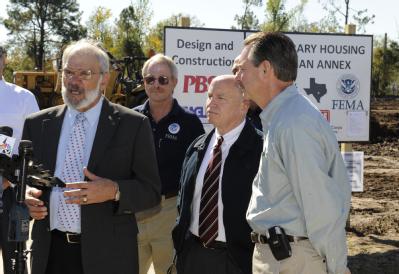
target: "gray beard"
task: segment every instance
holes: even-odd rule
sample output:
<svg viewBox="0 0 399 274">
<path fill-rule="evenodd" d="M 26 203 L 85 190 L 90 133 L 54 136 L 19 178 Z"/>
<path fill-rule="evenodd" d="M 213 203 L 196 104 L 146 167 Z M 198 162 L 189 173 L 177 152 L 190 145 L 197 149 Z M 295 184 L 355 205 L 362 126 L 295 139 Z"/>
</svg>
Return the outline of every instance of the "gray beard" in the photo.
<svg viewBox="0 0 399 274">
<path fill-rule="evenodd" d="M 67 89 L 64 84 L 63 82 L 62 86 L 62 97 L 64 102 L 68 107 L 73 109 L 79 111 L 79 109 L 83 109 L 86 108 L 95 102 L 99 96 L 101 96 L 100 86 L 102 78 L 103 77 L 100 77 L 96 88 L 92 90 L 89 90 L 85 91 L 84 95 L 85 95 L 83 99 L 76 103 L 69 100 L 67 93 L 68 93 Z"/>
</svg>

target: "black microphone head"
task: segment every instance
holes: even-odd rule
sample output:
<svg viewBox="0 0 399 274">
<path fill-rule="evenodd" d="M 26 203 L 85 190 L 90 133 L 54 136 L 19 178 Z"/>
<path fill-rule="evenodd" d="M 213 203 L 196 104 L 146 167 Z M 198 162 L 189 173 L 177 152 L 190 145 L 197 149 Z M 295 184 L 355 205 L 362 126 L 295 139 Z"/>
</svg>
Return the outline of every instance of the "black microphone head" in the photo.
<svg viewBox="0 0 399 274">
<path fill-rule="evenodd" d="M 21 149 L 22 148 L 31 148 L 32 146 L 32 141 L 28 140 L 21 140 L 19 144 L 19 148 Z"/>
<path fill-rule="evenodd" d="M 11 127 L 7 126 L 1 126 L 0 129 L 0 134 L 6 135 L 7 136 L 12 137 L 13 133 L 13 129 Z"/>
</svg>

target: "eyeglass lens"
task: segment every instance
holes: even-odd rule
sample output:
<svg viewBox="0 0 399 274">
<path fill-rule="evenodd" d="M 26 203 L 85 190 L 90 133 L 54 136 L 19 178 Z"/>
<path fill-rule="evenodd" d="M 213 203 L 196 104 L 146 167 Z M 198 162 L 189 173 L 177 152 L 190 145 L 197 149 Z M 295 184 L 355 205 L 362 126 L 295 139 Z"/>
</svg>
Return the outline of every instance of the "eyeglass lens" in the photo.
<svg viewBox="0 0 399 274">
<path fill-rule="evenodd" d="M 92 75 L 93 74 L 91 70 L 86 70 L 74 71 L 67 69 L 63 69 L 63 73 L 67 79 L 71 79 L 72 77 L 76 75 L 79 79 L 87 80 L 91 79 Z"/>
<path fill-rule="evenodd" d="M 169 81 L 168 77 L 164 76 L 159 76 L 158 79 L 153 76 L 148 76 L 144 78 L 144 79 L 146 83 L 146 84 L 153 85 L 155 82 L 156 79 L 160 85 L 166 85 L 170 82 Z"/>
</svg>

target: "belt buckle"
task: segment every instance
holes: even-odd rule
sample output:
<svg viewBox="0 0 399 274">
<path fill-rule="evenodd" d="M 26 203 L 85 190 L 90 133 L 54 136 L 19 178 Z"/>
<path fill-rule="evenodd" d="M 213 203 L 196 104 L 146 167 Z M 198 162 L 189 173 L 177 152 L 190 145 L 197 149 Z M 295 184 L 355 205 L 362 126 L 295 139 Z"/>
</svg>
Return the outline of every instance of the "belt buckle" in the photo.
<svg viewBox="0 0 399 274">
<path fill-rule="evenodd" d="M 215 249 L 209 246 L 207 246 L 205 242 L 201 242 L 201 243 L 204 248 L 211 249 Z"/>
<path fill-rule="evenodd" d="M 73 244 L 78 244 L 79 242 L 80 241 L 75 241 L 73 240 L 73 236 L 77 236 L 77 234 L 67 233 L 66 234 L 67 242 Z"/>
</svg>

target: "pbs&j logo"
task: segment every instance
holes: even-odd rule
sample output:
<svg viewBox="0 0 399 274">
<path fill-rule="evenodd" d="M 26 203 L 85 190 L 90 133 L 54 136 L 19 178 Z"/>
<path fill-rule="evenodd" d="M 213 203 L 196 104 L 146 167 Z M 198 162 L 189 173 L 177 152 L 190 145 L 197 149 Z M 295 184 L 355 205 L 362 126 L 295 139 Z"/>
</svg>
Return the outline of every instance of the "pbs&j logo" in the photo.
<svg viewBox="0 0 399 274">
<path fill-rule="evenodd" d="M 357 96 L 360 90 L 360 83 L 358 79 L 354 75 L 350 74 L 347 74 L 340 76 L 337 81 L 336 87 L 339 95 L 343 98 L 346 99 L 352 99 Z"/>
</svg>

